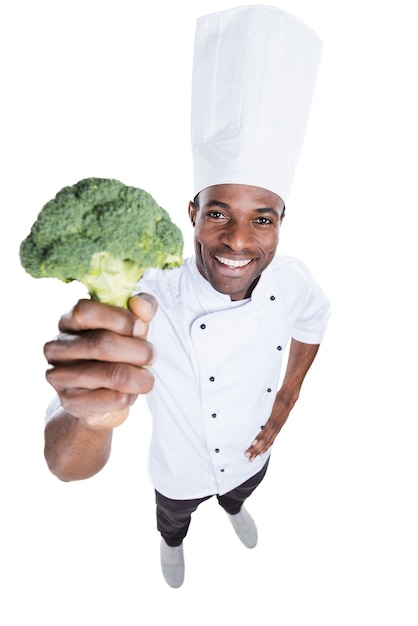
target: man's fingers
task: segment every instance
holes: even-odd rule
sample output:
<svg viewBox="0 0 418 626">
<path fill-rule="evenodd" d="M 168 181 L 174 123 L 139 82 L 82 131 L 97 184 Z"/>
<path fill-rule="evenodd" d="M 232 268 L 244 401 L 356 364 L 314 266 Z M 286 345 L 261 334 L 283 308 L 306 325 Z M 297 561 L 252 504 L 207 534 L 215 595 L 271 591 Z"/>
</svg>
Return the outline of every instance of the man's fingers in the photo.
<svg viewBox="0 0 418 626">
<path fill-rule="evenodd" d="M 67 393 L 73 389 L 78 391 L 84 389 L 92 391 L 106 389 L 114 390 L 120 393 L 135 395 L 147 393 L 152 389 L 154 379 L 152 374 L 149 370 L 124 363 L 111 363 L 95 361 L 81 361 L 76 364 L 60 364 L 45 373 L 48 381 L 59 393 Z"/>
<path fill-rule="evenodd" d="M 123 423 L 127 418 L 129 414 L 129 408 L 115 411 L 108 411 L 102 414 L 93 414 L 86 416 L 79 417 L 81 423 L 82 423 L 91 430 L 111 430 Z"/>
<path fill-rule="evenodd" d="M 92 300 L 80 300 L 73 309 L 62 317 L 59 323 L 60 334 L 52 341 L 45 344 L 44 349 L 45 356 L 51 367 L 46 374 L 47 379 L 57 392 L 66 411 L 96 428 L 110 428 L 125 420 L 131 406 L 139 395 L 148 393 L 153 389 L 154 377 L 149 368 L 156 360 L 156 349 L 145 339 L 149 324 L 157 308 L 156 299 L 147 294 L 142 294 L 131 299 L 132 310 L 111 306 Z"/>
<path fill-rule="evenodd" d="M 134 403 L 138 396 L 107 389 L 100 389 L 93 391 L 82 389 L 66 389 L 61 392 L 60 400 L 63 407 L 68 413 L 82 421 L 87 427 L 91 428 L 97 426 L 101 428 L 113 427 L 117 426 L 124 421 L 128 416 L 130 408 Z"/>
<path fill-rule="evenodd" d="M 83 299 L 78 302 L 70 311 L 62 316 L 59 322 L 59 330 L 62 332 L 78 332 L 86 330 L 99 329 L 106 329 L 122 335 L 132 336 L 135 318 L 129 310 L 119 307 L 115 307 L 104 304 L 94 300 Z"/>
<path fill-rule="evenodd" d="M 123 355 L 123 362 L 139 366 L 150 365 L 155 361 L 156 356 L 154 347 L 144 339 L 136 338 L 115 334 L 105 330 L 93 330 L 78 334 L 61 334 L 55 339 L 44 345 L 44 353 L 47 360 L 50 364 L 62 363 L 81 360 L 115 362 L 121 361 L 121 355 Z"/>
<path fill-rule="evenodd" d="M 59 331 L 73 333 L 86 330 L 105 329 L 121 335 L 142 337 L 146 336 L 149 324 L 157 309 L 157 301 L 151 294 L 141 293 L 131 298 L 129 302 L 129 309 L 107 305 L 91 299 L 82 299 L 67 313 L 62 316 L 59 322 Z"/>
<path fill-rule="evenodd" d="M 257 436 L 253 441 L 250 447 L 246 450 L 245 455 L 251 462 L 258 456 L 265 453 L 272 445 L 277 434 L 272 431 L 267 431 L 264 429 L 262 429 Z"/>
<path fill-rule="evenodd" d="M 128 304 L 129 308 L 133 313 L 137 319 L 135 323 L 133 334 L 141 337 L 145 336 L 148 330 L 148 326 L 155 314 L 158 306 L 157 301 L 151 294 L 144 293 L 140 293 L 129 300 Z"/>
</svg>

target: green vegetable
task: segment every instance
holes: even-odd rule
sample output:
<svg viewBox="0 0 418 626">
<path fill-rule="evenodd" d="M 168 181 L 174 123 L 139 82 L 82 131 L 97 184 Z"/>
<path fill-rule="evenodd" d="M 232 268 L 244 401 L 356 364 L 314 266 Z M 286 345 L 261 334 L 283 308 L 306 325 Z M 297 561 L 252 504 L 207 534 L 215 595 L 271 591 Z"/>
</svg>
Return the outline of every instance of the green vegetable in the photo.
<svg viewBox="0 0 418 626">
<path fill-rule="evenodd" d="M 24 269 L 35 278 L 54 277 L 66 283 L 76 280 L 86 285 L 92 298 L 108 304 L 125 307 L 135 285 L 146 269 L 151 267 L 170 268 L 182 264 L 183 238 L 180 229 L 172 222 L 168 213 L 158 205 L 149 193 L 112 179 L 87 178 L 72 186 L 65 187 L 43 207 L 31 229 L 30 234 L 20 245 L 20 260 Z"/>
</svg>

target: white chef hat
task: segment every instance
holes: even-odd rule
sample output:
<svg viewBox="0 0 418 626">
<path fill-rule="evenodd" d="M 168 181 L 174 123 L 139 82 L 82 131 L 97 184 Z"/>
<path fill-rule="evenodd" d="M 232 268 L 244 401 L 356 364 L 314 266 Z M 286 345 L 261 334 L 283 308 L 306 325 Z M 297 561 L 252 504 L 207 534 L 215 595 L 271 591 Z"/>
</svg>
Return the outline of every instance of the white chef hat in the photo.
<svg viewBox="0 0 418 626">
<path fill-rule="evenodd" d="M 192 113 L 191 128 L 195 195 L 208 186 L 225 183 L 238 183 L 257 186 L 273 191 L 286 202 L 291 185 L 306 129 L 322 48 L 321 41 L 311 29 L 298 19 L 275 7 L 259 5 L 248 5 L 222 11 L 199 18 L 197 22 L 194 49 L 192 85 Z"/>
</svg>

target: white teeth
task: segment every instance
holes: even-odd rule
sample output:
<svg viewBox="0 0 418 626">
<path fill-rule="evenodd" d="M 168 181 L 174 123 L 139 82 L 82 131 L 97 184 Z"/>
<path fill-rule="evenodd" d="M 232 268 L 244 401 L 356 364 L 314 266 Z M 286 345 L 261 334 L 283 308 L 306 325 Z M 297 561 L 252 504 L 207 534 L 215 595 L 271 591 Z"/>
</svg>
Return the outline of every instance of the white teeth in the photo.
<svg viewBox="0 0 418 626">
<path fill-rule="evenodd" d="M 216 256 L 215 258 L 221 263 L 230 267 L 243 267 L 247 265 L 251 262 L 252 259 L 242 260 L 234 260 Z"/>
</svg>

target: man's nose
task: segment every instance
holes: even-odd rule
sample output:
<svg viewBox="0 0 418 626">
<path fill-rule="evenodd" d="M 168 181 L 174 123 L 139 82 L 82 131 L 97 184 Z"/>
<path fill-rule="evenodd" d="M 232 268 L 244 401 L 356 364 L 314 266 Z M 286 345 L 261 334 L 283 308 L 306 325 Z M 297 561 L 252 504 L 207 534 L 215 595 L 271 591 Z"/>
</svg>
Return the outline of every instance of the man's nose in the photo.
<svg viewBox="0 0 418 626">
<path fill-rule="evenodd" d="M 237 251 L 242 250 L 251 246 L 252 236 L 250 229 L 247 224 L 246 224 L 231 220 L 227 225 L 222 234 L 222 241 L 226 244 L 233 250 Z"/>
</svg>

